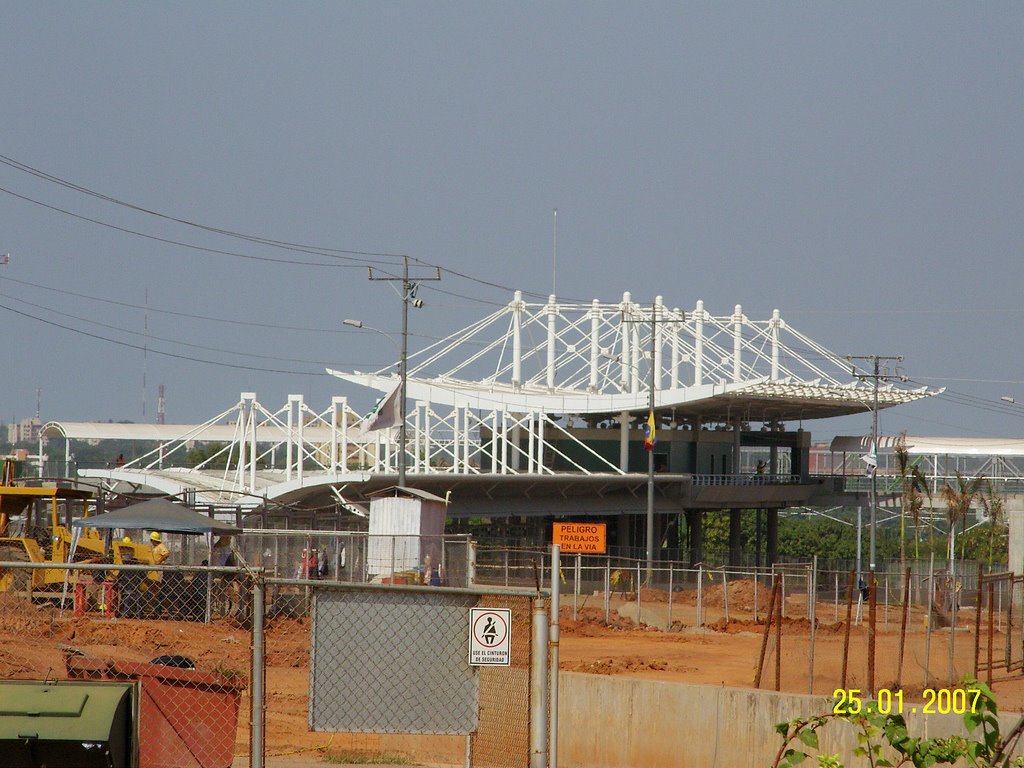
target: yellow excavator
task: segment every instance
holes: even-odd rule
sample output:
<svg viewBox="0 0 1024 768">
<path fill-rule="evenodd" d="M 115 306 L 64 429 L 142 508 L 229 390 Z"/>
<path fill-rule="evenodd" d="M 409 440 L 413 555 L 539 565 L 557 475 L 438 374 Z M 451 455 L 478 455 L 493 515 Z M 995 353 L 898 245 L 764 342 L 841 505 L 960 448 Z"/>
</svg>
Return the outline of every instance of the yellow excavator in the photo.
<svg viewBox="0 0 1024 768">
<path fill-rule="evenodd" d="M 6 458 L 0 476 L 0 562 L 50 563 L 56 566 L 66 563 L 71 545 L 71 521 L 76 516 L 87 516 L 92 495 L 91 491 L 74 488 L 18 486 L 14 484 L 14 461 Z M 41 598 L 62 591 L 66 573 L 64 568 L 17 569 L 0 567 L 0 592 L 32 592 Z M 104 539 L 93 529 L 82 529 L 75 552 L 74 562 L 108 562 Z M 49 504 L 49 515 L 42 509 Z"/>
</svg>

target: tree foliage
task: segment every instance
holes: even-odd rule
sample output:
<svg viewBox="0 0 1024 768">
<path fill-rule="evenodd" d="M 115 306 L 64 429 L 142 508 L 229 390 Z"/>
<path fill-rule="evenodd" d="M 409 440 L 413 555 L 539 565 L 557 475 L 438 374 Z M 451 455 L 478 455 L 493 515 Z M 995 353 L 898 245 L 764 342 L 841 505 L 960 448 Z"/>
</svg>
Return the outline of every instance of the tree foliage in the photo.
<svg viewBox="0 0 1024 768">
<path fill-rule="evenodd" d="M 1024 765 L 1024 758 L 1012 758 L 1012 753 L 1024 729 L 1024 718 L 1004 737 L 1001 731 L 996 701 L 990 689 L 982 683 L 965 678 L 962 688 L 980 692 L 977 701 L 962 717 L 969 736 L 931 737 L 916 737 L 909 732 L 905 719 L 900 713 L 880 714 L 878 701 L 864 701 L 855 715 L 847 709 L 777 724 L 776 731 L 783 739 L 771 768 L 790 768 L 802 764 L 813 755 L 818 768 L 845 768 L 838 754 L 820 754 L 818 733 L 828 722 L 837 721 L 846 723 L 857 731 L 858 745 L 853 753 L 871 768 L 910 766 L 921 768 L 937 765 L 961 764 L 978 768 L 1014 768 Z"/>
</svg>

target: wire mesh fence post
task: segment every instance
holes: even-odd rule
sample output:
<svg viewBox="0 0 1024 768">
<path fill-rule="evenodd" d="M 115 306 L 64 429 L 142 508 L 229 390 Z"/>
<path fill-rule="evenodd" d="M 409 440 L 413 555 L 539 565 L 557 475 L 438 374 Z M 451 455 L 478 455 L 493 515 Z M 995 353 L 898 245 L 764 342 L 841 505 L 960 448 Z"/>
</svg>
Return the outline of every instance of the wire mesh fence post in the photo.
<svg viewBox="0 0 1024 768">
<path fill-rule="evenodd" d="M 841 688 L 846 689 L 847 685 L 847 679 L 849 652 L 854 582 L 855 576 L 853 570 L 850 570 L 848 575 L 846 620 L 844 628 L 844 637 L 841 676 Z"/>
<path fill-rule="evenodd" d="M 635 589 L 636 591 L 637 617 L 637 625 L 641 625 L 642 618 L 641 609 L 642 611 L 641 598 L 641 587 L 642 583 L 641 578 L 641 563 L 637 561 Z"/>
<path fill-rule="evenodd" d="M 977 680 L 980 665 L 981 639 L 982 624 L 981 623 L 983 596 L 983 572 L 981 564 L 979 562 L 976 594 L 975 598 L 976 602 L 975 608 L 974 647 L 973 677 Z"/>
<path fill-rule="evenodd" d="M 884 594 L 883 619 L 883 624 L 887 629 L 888 623 L 888 618 L 889 598 L 890 594 L 889 587 L 889 575 L 887 571 L 885 575 Z"/>
<path fill-rule="evenodd" d="M 817 582 L 817 555 L 813 555 L 809 576 L 808 593 L 810 597 L 809 606 L 810 635 L 809 644 L 808 673 L 808 694 L 813 695 L 814 673 L 814 657 L 816 633 L 816 604 Z"/>
<path fill-rule="evenodd" d="M 670 561 L 669 566 L 669 609 L 668 626 L 670 633 L 672 630 L 672 574 L 675 569 Z"/>
<path fill-rule="evenodd" d="M 779 608 L 782 617 L 786 617 L 785 594 L 786 596 L 786 574 L 784 571 L 781 575 L 780 603 Z"/>
<path fill-rule="evenodd" d="M 610 621 L 610 603 L 611 581 L 611 561 L 609 557 L 606 561 L 604 580 L 604 593 L 603 597 L 604 619 L 606 626 Z"/>
<path fill-rule="evenodd" d="M 1012 645 L 1013 623 L 1013 595 L 1015 580 L 1014 575 L 1011 571 L 1008 584 L 1005 650 L 1005 669 L 1007 672 L 1011 671 L 1012 665 Z"/>
<path fill-rule="evenodd" d="M 902 675 L 905 651 L 908 617 L 911 598 L 912 572 L 910 567 L 907 567 L 905 577 L 905 586 L 903 592 L 904 597 L 902 607 L 901 624 L 899 640 L 896 679 L 896 687 L 901 689 L 902 683 Z"/>
<path fill-rule="evenodd" d="M 530 768 L 546 768 L 548 727 L 547 716 L 548 684 L 547 658 L 548 638 L 548 617 L 543 598 L 534 598 L 533 602 L 532 621 L 533 631 L 530 709 Z M 559 579 L 558 574 L 552 571 L 552 580 Z"/>
<path fill-rule="evenodd" d="M 877 580 L 873 569 L 868 576 L 870 581 L 869 590 L 868 642 L 868 662 L 867 669 L 868 691 L 873 697 L 876 691 L 875 684 L 875 666 L 877 607 Z"/>
<path fill-rule="evenodd" d="M 997 606 L 996 613 L 997 631 L 1002 632 L 1002 598 L 1004 589 L 1003 588 L 1003 581 L 1000 582 L 1000 587 L 996 594 Z"/>
<path fill-rule="evenodd" d="M 548 644 L 549 652 L 549 694 L 548 717 L 549 722 L 548 739 L 549 764 L 550 768 L 557 768 L 558 716 L 558 682 L 560 626 L 559 622 L 560 608 L 560 586 L 558 578 L 553 578 L 551 584 L 551 612 Z M 551 549 L 552 575 L 559 571 L 560 552 L 560 545 L 552 545 Z M 579 563 L 579 555 L 577 555 L 577 566 Z"/>
<path fill-rule="evenodd" d="M 930 678 L 930 648 L 934 609 L 933 610 L 934 598 L 934 553 L 931 553 L 929 562 L 928 583 L 926 614 L 926 626 L 924 660 L 924 686 L 928 687 Z"/>
<path fill-rule="evenodd" d="M 265 668 L 264 643 L 264 607 L 265 593 L 262 573 L 255 573 L 252 579 L 252 664 L 251 687 L 251 730 L 250 763 L 251 768 L 264 768 L 264 731 L 265 713 L 264 690 Z"/>
<path fill-rule="evenodd" d="M 987 655 L 987 676 L 986 681 L 988 686 L 992 687 L 993 653 L 994 629 L 994 604 L 995 584 L 991 581 L 988 585 L 988 632 Z"/>
<path fill-rule="evenodd" d="M 703 626 L 702 605 L 702 596 L 703 568 L 702 564 L 698 564 L 697 581 L 697 596 L 696 615 L 697 627 L 699 628 Z"/>
<path fill-rule="evenodd" d="M 955 565 L 950 570 L 949 590 L 951 611 L 950 616 L 948 655 L 948 682 L 951 687 L 954 685 L 956 675 L 955 670 L 955 634 L 957 621 L 959 594 Z"/>
<path fill-rule="evenodd" d="M 782 627 L 784 615 L 784 573 L 782 579 L 782 586 L 780 586 L 778 599 L 776 603 L 776 639 L 775 672 L 775 691 L 781 691 L 781 663 L 782 641 Z"/>
<path fill-rule="evenodd" d="M 762 637 L 762 641 L 757 666 L 755 673 L 754 687 L 759 689 L 768 644 L 779 586 L 777 581 L 774 581 L 769 601 L 765 626 Z"/>
<path fill-rule="evenodd" d="M 834 608 L 834 623 L 838 623 L 839 619 L 839 574 L 837 570 L 834 577 L 835 584 L 834 591 L 835 589 Z"/>
<path fill-rule="evenodd" d="M 728 588 L 727 573 L 724 565 L 722 568 L 722 577 L 723 599 L 725 619 L 725 623 L 729 624 L 729 611 Z"/>
<path fill-rule="evenodd" d="M 812 615 L 812 601 L 813 597 L 812 592 L 811 566 L 809 564 L 806 575 L 806 596 L 807 600 L 806 611 L 806 616 L 810 622 Z M 816 562 L 816 555 L 812 557 L 812 562 Z"/>
<path fill-rule="evenodd" d="M 578 599 L 580 592 L 581 566 L 581 554 L 577 553 L 575 558 L 574 569 L 573 609 L 573 620 L 576 621 L 578 617 Z M 551 568 L 555 568 L 554 561 Z"/>
<path fill-rule="evenodd" d="M 759 606 L 758 605 L 758 593 L 759 579 L 758 566 L 755 565 L 754 572 L 753 595 L 753 619 L 756 625 L 758 621 Z"/>
</svg>

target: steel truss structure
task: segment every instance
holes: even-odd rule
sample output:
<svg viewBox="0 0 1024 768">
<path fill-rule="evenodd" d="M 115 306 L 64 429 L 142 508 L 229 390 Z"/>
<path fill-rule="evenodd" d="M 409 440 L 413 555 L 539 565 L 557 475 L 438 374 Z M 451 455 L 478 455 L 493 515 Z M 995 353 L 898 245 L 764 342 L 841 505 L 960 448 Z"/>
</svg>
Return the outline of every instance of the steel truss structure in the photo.
<svg viewBox="0 0 1024 768">
<path fill-rule="evenodd" d="M 634 302 L 628 292 L 617 303 L 564 303 L 551 296 L 547 303 L 528 303 L 518 291 L 508 305 L 410 356 L 407 395 L 414 403 L 407 414 L 408 470 L 411 474 L 496 475 L 552 475 L 556 456 L 562 472 L 620 476 L 630 471 L 623 460 L 613 463 L 574 435 L 574 426 L 616 424 L 623 435 L 647 414 L 650 387 L 660 429 L 700 429 L 715 424 L 739 425 L 759 421 L 778 429 L 784 421 L 867 412 L 872 406 L 876 391 L 853 375 L 850 363 L 788 325 L 776 309 L 767 320 L 751 320 L 738 304 L 729 315 L 711 315 L 699 300 L 692 311 L 667 307 L 660 296 L 647 306 Z M 230 409 L 201 425 L 184 427 L 172 438 L 170 425 L 115 425 L 162 428 L 158 448 L 123 467 L 81 473 L 130 483 L 134 480 L 173 494 L 189 487 L 206 503 L 257 503 L 313 486 L 330 485 L 339 499 L 346 484 L 397 471 L 397 427 L 368 431 L 372 416 L 357 416 L 344 396 L 335 396 L 327 408 L 318 412 L 294 394 L 282 408 L 268 409 L 249 391 Z M 340 379 L 390 394 L 399 381 L 397 365 L 371 373 L 328 371 Z M 887 408 L 938 393 L 886 381 L 877 391 L 878 408 Z M 225 446 L 195 467 L 183 468 L 189 446 L 203 440 L 222 440 Z M 43 429 L 47 436 L 81 437 L 58 423 Z"/>
</svg>

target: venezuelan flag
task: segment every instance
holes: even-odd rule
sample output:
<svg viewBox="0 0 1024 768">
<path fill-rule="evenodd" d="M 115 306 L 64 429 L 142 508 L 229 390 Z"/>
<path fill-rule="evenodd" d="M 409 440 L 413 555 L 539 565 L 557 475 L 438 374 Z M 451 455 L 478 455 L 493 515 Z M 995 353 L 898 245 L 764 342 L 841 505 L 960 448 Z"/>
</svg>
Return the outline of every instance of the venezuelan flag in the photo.
<svg viewBox="0 0 1024 768">
<path fill-rule="evenodd" d="M 656 435 L 655 418 L 653 411 L 650 411 L 648 419 L 644 426 L 644 446 L 647 451 L 652 451 L 657 441 Z"/>
</svg>

